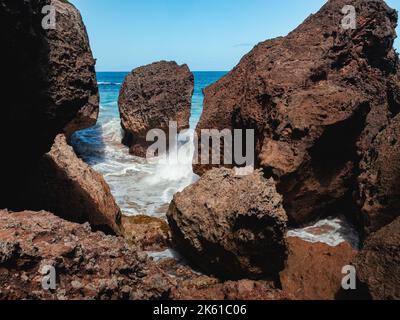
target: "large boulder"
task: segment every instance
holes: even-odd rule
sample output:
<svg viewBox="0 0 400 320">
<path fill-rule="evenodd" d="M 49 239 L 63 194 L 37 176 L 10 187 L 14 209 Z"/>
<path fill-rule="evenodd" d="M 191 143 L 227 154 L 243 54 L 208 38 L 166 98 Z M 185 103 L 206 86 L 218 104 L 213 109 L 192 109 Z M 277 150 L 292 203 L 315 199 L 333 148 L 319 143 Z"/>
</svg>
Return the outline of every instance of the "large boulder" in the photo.
<svg viewBox="0 0 400 320">
<path fill-rule="evenodd" d="M 128 145 L 132 154 L 142 157 L 146 157 L 147 149 L 152 143 L 145 140 L 148 132 L 153 129 L 162 129 L 167 135 L 169 132 L 169 123 L 172 121 L 177 122 L 177 128 L 178 132 L 189 127 L 189 123 L 191 108 L 191 101 L 194 88 L 194 77 L 187 65 L 183 65 L 179 66 L 176 62 L 170 62 L 162 61 L 135 69 L 125 79 L 121 89 L 118 103 L 121 117 L 121 123 L 125 133 L 124 143 Z"/>
<path fill-rule="evenodd" d="M 358 280 L 360 281 L 359 289 L 364 287 L 370 297 L 376 300 L 400 300 L 400 218 L 397 218 L 395 221 L 370 236 L 366 241 L 364 247 L 356 258 L 354 264 L 356 268 Z"/>
<path fill-rule="evenodd" d="M 374 138 L 400 109 L 400 90 L 399 61 L 393 45 L 396 34 L 397 13 L 382 0 L 372 1 L 356 0 L 350 2 L 356 9 L 357 26 L 355 30 L 343 28 L 342 21 L 345 16 L 341 11 L 349 3 L 345 0 L 329 0 L 318 13 L 312 15 L 289 35 L 260 43 L 251 52 L 247 54 L 231 72 L 216 83 L 205 89 L 204 111 L 197 128 L 199 138 L 201 129 L 254 129 L 256 136 L 256 164 L 263 169 L 266 175 L 274 177 L 278 183 L 277 189 L 284 197 L 284 205 L 292 225 L 304 224 L 322 215 L 328 215 L 342 207 L 348 208 L 353 202 L 352 197 L 355 190 L 360 155 L 366 152 Z M 211 167 L 199 164 L 194 166 L 196 173 L 203 174 Z"/>
<path fill-rule="evenodd" d="M 53 0 L 33 0 L 29 1 L 19 0 L 0 0 L 0 41 L 2 45 L 0 52 L 0 64 L 3 79 L 2 88 L 2 96 L 3 106 L 0 129 L 0 143 L 3 155 L 0 160 L 0 168 L 8 168 L 2 171 L 0 203 L 0 207 L 15 207 L 22 204 L 21 199 L 16 200 L 15 198 L 28 172 L 33 168 L 44 153 L 48 152 L 57 134 L 62 133 L 70 135 L 73 131 L 94 125 L 96 121 L 99 108 L 98 101 L 98 91 L 94 66 L 95 62 L 92 55 L 86 30 L 78 11 L 69 1 Z M 42 13 L 44 7 L 51 4 L 56 9 L 56 29 L 46 29 L 42 28 L 42 21 L 48 12 Z"/>
<path fill-rule="evenodd" d="M 360 192 L 360 200 L 362 216 L 362 222 L 365 227 L 366 234 L 377 231 L 381 228 L 390 223 L 400 215 L 400 115 L 397 115 L 385 129 L 377 137 L 373 142 L 360 165 L 362 172 L 359 178 Z"/>
<path fill-rule="evenodd" d="M 96 172 L 88 165 L 76 156 L 71 146 L 68 145 L 64 135 L 60 134 L 56 138 L 50 152 L 44 155 L 39 165 L 28 186 L 28 192 L 31 199 L 31 208 L 50 211 L 67 220 L 81 223 L 88 222 L 92 225 L 94 229 L 102 230 L 107 232 L 120 233 L 121 211 L 116 203 L 108 185 L 105 181 L 102 175 Z"/>
<path fill-rule="evenodd" d="M 67 222 L 47 212 L 26 212 L 12 213 L 0 210 L 0 299 L 15 300 L 27 299 L 31 300 L 42 299 L 49 300 L 96 299 L 159 299 L 167 297 L 173 283 L 169 277 L 134 246 L 128 244 L 121 238 L 110 236 L 106 236 L 101 232 L 93 233 L 88 225 L 83 225 Z M 56 290 L 45 290 L 42 286 L 44 274 L 48 274 L 48 267 L 54 267 L 56 275 Z"/>
<path fill-rule="evenodd" d="M 332 246 L 320 242 L 312 243 L 296 237 L 289 237 L 287 240 L 289 248 L 289 254 L 285 270 L 280 273 L 280 279 L 283 291 L 297 300 L 335 300 L 342 287 L 342 279 L 346 275 L 342 274 L 343 267 L 351 264 L 358 251 L 352 247 L 348 242 L 343 242 L 336 246 Z"/>
<path fill-rule="evenodd" d="M 287 217 L 282 206 L 282 198 L 276 191 L 274 181 L 265 179 L 260 172 L 245 176 L 236 176 L 234 170 L 221 168 L 213 170 L 204 175 L 198 182 L 175 195 L 167 215 L 171 229 L 174 244 L 179 251 L 197 266 L 210 273 L 226 279 L 274 277 L 283 269 L 286 256 L 286 243 L 285 238 Z"/>
</svg>

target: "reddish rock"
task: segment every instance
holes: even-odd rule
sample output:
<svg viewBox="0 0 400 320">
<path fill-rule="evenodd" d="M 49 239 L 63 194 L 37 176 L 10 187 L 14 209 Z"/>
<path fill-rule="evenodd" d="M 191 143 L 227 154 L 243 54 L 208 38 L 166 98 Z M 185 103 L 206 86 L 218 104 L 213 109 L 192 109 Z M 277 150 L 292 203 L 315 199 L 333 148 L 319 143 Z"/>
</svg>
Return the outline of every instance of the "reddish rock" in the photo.
<svg viewBox="0 0 400 320">
<path fill-rule="evenodd" d="M 397 115 L 386 128 L 382 131 L 372 143 L 361 164 L 362 173 L 359 178 L 361 211 L 363 215 L 362 220 L 366 233 L 369 234 L 378 230 L 391 222 L 400 215 L 400 185 L 399 181 L 400 177 L 400 115 Z"/>
<path fill-rule="evenodd" d="M 162 61 L 135 69 L 126 77 L 121 89 L 118 103 L 121 117 L 121 123 L 125 133 L 124 143 L 128 145 L 132 154 L 142 157 L 146 157 L 147 148 L 154 142 L 147 142 L 146 137 L 149 131 L 153 129 L 162 129 L 167 135 L 169 131 L 169 122 L 173 121 L 177 122 L 177 128 L 178 132 L 189 127 L 192 94 L 194 89 L 194 78 L 187 65 L 178 66 L 176 62 L 170 62 Z"/>
<path fill-rule="evenodd" d="M 112 195 L 109 187 L 102 176 L 77 157 L 72 148 L 67 143 L 64 135 L 60 135 L 56 137 L 53 147 L 50 152 L 43 157 L 40 163 L 38 171 L 32 176 L 29 190 L 33 208 L 48 210 L 67 220 L 80 223 L 89 222 L 94 228 L 106 231 L 112 231 L 115 233 L 120 233 L 121 212 Z"/>
<path fill-rule="evenodd" d="M 283 269 L 286 256 L 286 244 L 285 239 L 287 218 L 282 205 L 282 198 L 276 191 L 274 181 L 265 179 L 259 171 L 251 175 L 245 176 L 236 176 L 234 170 L 222 169 L 213 170 L 204 175 L 198 182 L 175 195 L 167 214 L 172 233 L 173 243 L 180 252 L 197 266 L 209 273 L 214 274 L 224 279 L 257 278 L 268 276 L 275 276 Z"/>
<path fill-rule="evenodd" d="M 166 221 L 161 219 L 142 215 L 137 216 L 122 216 L 121 223 L 121 231 L 125 239 L 134 243 L 143 250 L 155 252 L 162 251 L 168 249 L 170 238 L 170 232 L 169 227 Z"/>
<path fill-rule="evenodd" d="M 67 222 L 47 212 L 28 212 L 12 213 L 5 211 L 0 211 L 0 299 L 14 300 L 27 299 L 31 300 L 40 299 L 50 300 L 93 299 L 105 300 L 112 299 L 132 299 L 136 300 L 159 299 L 167 297 L 174 283 L 168 276 L 135 247 L 126 243 L 123 239 L 111 236 L 106 236 L 102 233 L 92 233 L 88 225 L 81 225 Z M 46 265 L 56 268 L 57 284 L 55 290 L 43 290 L 42 285 L 43 276 L 41 272 Z"/>
<path fill-rule="evenodd" d="M 274 177 L 278 183 L 278 190 L 284 197 L 284 205 L 292 225 L 307 223 L 322 215 L 326 215 L 344 205 L 348 206 L 355 189 L 359 156 L 367 151 L 375 137 L 400 109 L 400 78 L 398 57 L 393 47 L 397 17 L 396 11 L 389 8 L 383 0 L 373 1 L 356 0 L 352 2 L 357 14 L 357 28 L 353 30 L 343 30 L 341 23 L 344 16 L 340 10 L 349 3 L 345 0 L 330 0 L 323 7 L 287 36 L 260 43 L 227 75 L 216 83 L 205 89 L 204 111 L 197 128 L 198 134 L 201 129 L 254 129 L 256 134 L 256 145 L 257 165 L 264 169 L 265 175 Z M 196 165 L 194 170 L 199 174 L 204 174 L 208 166 Z"/>
<path fill-rule="evenodd" d="M 280 274 L 282 289 L 286 294 L 290 295 L 297 300 L 334 300 L 342 286 L 342 280 L 345 275 L 341 273 L 344 266 L 350 265 L 357 253 L 357 250 L 353 249 L 349 243 L 344 242 L 337 246 L 333 247 L 323 243 L 315 243 L 307 242 L 299 238 L 290 237 L 287 239 L 289 248 L 289 254 L 286 267 Z"/>
<path fill-rule="evenodd" d="M 0 56 L 2 75 L 2 99 L 7 107 L 2 110 L 2 124 L 0 128 L 0 144 L 4 155 L 0 160 L 0 166 L 8 169 L 3 173 L 0 185 L 3 191 L 0 196 L 0 207 L 14 207 L 23 206 L 24 195 L 17 197 L 18 193 L 26 178 L 40 157 L 49 150 L 57 134 L 62 133 L 71 134 L 73 131 L 95 125 L 99 108 L 98 101 L 98 91 L 94 66 L 95 62 L 92 55 L 86 30 L 78 10 L 68 1 L 54 0 L 8 1 L 0 0 L 0 41 L 2 45 Z M 45 16 L 42 12 L 42 8 L 51 3 L 56 9 L 56 29 L 44 30 L 41 22 Z"/>
<path fill-rule="evenodd" d="M 176 286 L 172 288 L 170 296 L 172 300 L 286 300 L 292 298 L 282 291 L 276 288 L 275 283 L 268 281 L 258 281 L 246 280 L 222 282 L 215 278 L 197 273 L 189 267 L 178 263 L 174 259 L 161 260 L 158 265 L 166 272 L 176 280 Z"/>
<path fill-rule="evenodd" d="M 212 285 L 207 285 L 195 283 L 191 283 L 188 287 L 179 287 L 172 290 L 171 297 L 175 300 L 228 300 L 233 301 L 242 300 L 246 301 L 250 300 L 255 301 L 280 300 L 289 300 L 291 297 L 281 290 L 276 289 L 272 287 L 269 282 L 261 281 L 241 280 L 239 281 L 229 281 L 224 283 L 220 283 Z"/>
<path fill-rule="evenodd" d="M 373 234 L 367 239 L 363 248 L 356 258 L 354 264 L 356 268 L 358 278 L 360 282 L 359 289 L 365 288 L 371 298 L 378 300 L 400 300 L 400 218 L 397 218 L 395 221 Z"/>
</svg>

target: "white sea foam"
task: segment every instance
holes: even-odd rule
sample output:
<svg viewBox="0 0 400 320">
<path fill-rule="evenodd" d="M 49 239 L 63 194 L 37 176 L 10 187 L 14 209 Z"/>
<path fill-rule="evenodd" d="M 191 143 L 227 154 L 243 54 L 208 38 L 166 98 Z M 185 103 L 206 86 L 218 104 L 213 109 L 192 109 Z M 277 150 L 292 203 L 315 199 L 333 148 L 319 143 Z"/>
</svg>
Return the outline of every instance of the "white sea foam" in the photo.
<svg viewBox="0 0 400 320">
<path fill-rule="evenodd" d="M 128 215 L 143 214 L 160 217 L 165 217 L 167 208 L 175 193 L 181 191 L 197 179 L 192 169 L 192 159 L 194 151 L 193 140 L 190 131 L 185 138 L 187 142 L 180 145 L 177 150 L 173 150 L 169 156 L 170 161 L 165 161 L 161 158 L 149 160 L 138 158 L 129 154 L 128 148 L 121 143 L 122 137 L 122 130 L 118 119 L 113 118 L 102 122 L 96 127 L 80 133 L 74 138 L 74 145 L 80 155 L 97 171 L 103 175 L 123 212 Z"/>
<path fill-rule="evenodd" d="M 327 244 L 331 246 L 336 246 L 346 241 L 350 243 L 354 247 L 358 248 L 360 239 L 357 233 L 353 227 L 348 223 L 344 217 L 338 218 L 332 218 L 326 219 L 319 221 L 315 224 L 301 229 L 296 229 L 288 231 L 288 237 L 298 237 L 306 241 L 310 242 L 315 243 L 319 242 Z"/>
</svg>

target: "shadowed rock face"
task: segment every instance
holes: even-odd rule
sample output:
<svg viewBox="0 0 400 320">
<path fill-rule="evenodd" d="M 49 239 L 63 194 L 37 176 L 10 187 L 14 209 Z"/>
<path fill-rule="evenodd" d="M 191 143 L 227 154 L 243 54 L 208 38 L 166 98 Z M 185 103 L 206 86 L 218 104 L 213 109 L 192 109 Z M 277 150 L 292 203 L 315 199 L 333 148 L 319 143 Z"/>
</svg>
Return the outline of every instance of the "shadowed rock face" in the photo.
<svg viewBox="0 0 400 320">
<path fill-rule="evenodd" d="M 43 156 L 35 173 L 31 178 L 28 190 L 32 203 L 31 208 L 38 210 L 44 209 L 50 211 L 59 216 L 67 220 L 81 223 L 89 222 L 94 229 L 120 234 L 121 212 L 112 195 L 109 187 L 102 176 L 76 156 L 72 148 L 68 145 L 64 135 L 58 135 L 49 153 Z"/>
<path fill-rule="evenodd" d="M 362 285 L 364 286 L 371 297 L 376 300 L 400 300 L 400 218 L 397 218 L 395 221 L 370 236 L 366 241 L 363 249 L 356 258 L 354 264 L 357 271 L 357 276 Z"/>
<path fill-rule="evenodd" d="M 77 299 L 158 299 L 167 297 L 172 286 L 171 280 L 155 264 L 150 261 L 133 246 L 129 245 L 121 238 L 106 236 L 102 233 L 92 233 L 88 225 L 80 225 L 64 221 L 46 212 L 29 212 L 11 213 L 0 210 L 0 299 L 47 299 L 54 300 Z M 42 285 L 43 276 L 40 272 L 44 266 L 51 266 L 55 268 L 57 277 L 57 290 L 43 290 Z"/>
<path fill-rule="evenodd" d="M 357 30 L 344 30 L 341 26 L 342 18 L 341 9 L 349 3 L 344 0 L 331 0 L 316 14 L 311 16 L 288 36 L 267 41 L 259 44 L 225 77 L 205 90 L 204 112 L 196 130 L 235 128 L 255 129 L 256 134 L 256 145 L 257 165 L 262 168 L 267 176 L 273 176 L 278 182 L 278 190 L 284 197 L 284 205 L 292 225 L 299 225 L 353 203 L 352 194 L 357 188 L 357 174 L 361 155 L 367 151 L 375 137 L 390 121 L 400 109 L 400 80 L 397 56 L 393 47 L 397 14 L 382 1 L 352 1 L 357 13 Z M 210 166 L 195 165 L 194 169 L 199 174 L 204 174 Z"/>
<path fill-rule="evenodd" d="M 15 199 L 18 190 L 27 175 L 44 153 L 48 152 L 57 134 L 62 133 L 69 135 L 76 130 L 95 125 L 98 112 L 98 92 L 94 67 L 95 61 L 92 56 L 85 27 L 79 13 L 73 5 L 65 1 L 55 0 L 34 0 L 30 1 L 16 0 L 12 1 L 0 0 L 0 40 L 2 44 L 0 59 L 3 80 L 2 89 L 2 98 L 3 104 L 0 129 L 0 144 L 2 148 L 1 167 L 6 168 L 0 183 L 4 186 L 0 199 L 0 207 L 14 207 L 22 204 L 23 199 Z M 42 20 L 45 15 L 41 13 L 43 6 L 51 4 L 56 7 L 56 30 L 46 30 L 42 29 Z"/>
<path fill-rule="evenodd" d="M 171 204 L 167 215 L 171 229 L 174 244 L 181 253 L 207 272 L 226 279 L 274 277 L 283 269 L 286 256 L 286 243 L 285 238 L 287 217 L 282 206 L 282 197 L 276 192 L 275 183 L 271 180 L 266 180 L 260 172 L 244 177 L 235 176 L 234 171 L 226 169 L 215 169 L 204 175 L 201 180 L 186 189 L 181 193 L 176 194 Z"/>
<path fill-rule="evenodd" d="M 360 200 L 363 222 L 366 234 L 376 231 L 388 224 L 400 215 L 400 115 L 397 115 L 390 123 L 376 138 L 371 145 L 364 157 L 360 167 L 362 172 L 359 178 L 360 191 L 361 195 Z"/>
<path fill-rule="evenodd" d="M 124 143 L 130 147 L 130 152 L 136 156 L 145 157 L 147 149 L 151 144 L 146 141 L 147 132 L 153 129 L 162 129 L 167 135 L 170 120 L 177 122 L 177 128 L 178 132 L 189 127 L 192 94 L 194 89 L 194 78 L 187 65 L 180 66 L 173 62 L 162 61 L 135 69 L 126 78 L 121 89 L 119 99 L 119 107 L 121 118 L 121 123 L 125 133 Z"/>
</svg>

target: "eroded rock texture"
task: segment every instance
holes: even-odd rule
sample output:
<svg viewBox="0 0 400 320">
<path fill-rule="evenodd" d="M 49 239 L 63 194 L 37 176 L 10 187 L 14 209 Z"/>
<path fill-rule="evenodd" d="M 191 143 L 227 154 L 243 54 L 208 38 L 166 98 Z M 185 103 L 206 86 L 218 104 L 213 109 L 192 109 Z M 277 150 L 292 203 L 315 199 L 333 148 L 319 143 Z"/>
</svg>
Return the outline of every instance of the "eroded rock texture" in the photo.
<svg viewBox="0 0 400 320">
<path fill-rule="evenodd" d="M 170 244 L 170 232 L 168 224 L 165 220 L 153 217 L 141 215 L 136 216 L 122 216 L 121 223 L 121 232 L 125 239 L 134 243 L 143 250 L 157 252 L 167 250 Z"/>
<path fill-rule="evenodd" d="M 366 234 L 377 231 L 391 222 L 400 215 L 400 115 L 397 115 L 390 123 L 377 137 L 372 143 L 361 164 L 362 173 L 359 178 L 360 190 L 361 194 L 360 199 L 362 219 Z"/>
<path fill-rule="evenodd" d="M 177 122 L 177 132 L 189 128 L 189 123 L 191 108 L 191 101 L 194 88 L 194 78 L 187 65 L 178 66 L 176 62 L 170 62 L 162 61 L 134 69 L 126 78 L 121 89 L 119 99 L 119 107 L 121 118 L 121 123 L 125 133 L 124 141 L 130 148 L 130 152 L 135 155 L 142 157 L 146 157 L 147 148 L 153 143 L 146 142 L 146 137 L 149 131 L 153 129 L 161 129 L 168 135 L 170 121 Z"/>
<path fill-rule="evenodd" d="M 153 263 L 147 259 L 145 255 L 139 253 L 136 247 L 129 245 L 121 238 L 106 236 L 102 233 L 92 233 L 88 225 L 81 225 L 67 222 L 47 212 L 29 212 L 11 213 L 0 210 L 0 299 L 46 299 L 50 300 L 79 299 L 158 299 L 168 297 L 172 284 L 167 276 Z M 55 290 L 43 290 L 42 285 L 42 271 L 44 266 L 51 266 L 55 268 L 57 277 L 57 285 Z"/>
<path fill-rule="evenodd" d="M 237 177 L 232 170 L 222 168 L 213 170 L 204 175 L 198 182 L 175 195 L 167 214 L 174 242 L 177 248 L 197 266 L 203 268 L 206 272 L 217 275 L 224 279 L 274 277 L 283 268 L 286 257 L 286 243 L 285 238 L 287 217 L 282 206 L 282 197 L 276 192 L 275 183 L 271 180 L 266 180 L 259 171 L 252 175 Z"/>
<path fill-rule="evenodd" d="M 197 272 L 187 266 L 176 263 L 174 259 L 167 259 L 162 261 L 157 265 L 177 281 L 171 291 L 170 298 L 173 300 L 287 300 L 292 297 L 276 287 L 274 282 L 261 280 L 257 281 L 249 280 L 227 281 L 225 282 L 210 276 L 204 275 Z"/>
<path fill-rule="evenodd" d="M 95 63 L 92 55 L 86 30 L 79 13 L 75 7 L 66 1 L 54 0 L 0 0 L 0 40 L 2 44 L 0 59 L 2 74 L 2 98 L 3 104 L 0 129 L 0 144 L 2 148 L 1 167 L 5 169 L 0 183 L 3 191 L 0 197 L 0 207 L 14 207 L 21 206 L 23 198 L 15 199 L 19 189 L 28 173 L 44 153 L 48 152 L 57 134 L 64 133 L 68 135 L 75 131 L 95 124 L 98 112 L 98 92 L 94 67 Z M 46 14 L 41 13 L 44 6 L 51 4 L 56 7 L 56 29 L 46 30 L 42 28 L 42 20 Z"/>
<path fill-rule="evenodd" d="M 358 278 L 361 283 L 360 287 L 365 286 L 367 291 L 372 298 L 376 300 L 400 300 L 400 218 L 397 218 L 395 221 L 370 236 L 366 241 L 364 247 L 355 260 L 354 264 L 356 268 Z"/>
<path fill-rule="evenodd" d="M 262 168 L 267 176 L 273 176 L 278 182 L 278 190 L 284 197 L 284 205 L 292 225 L 298 225 L 335 211 L 340 207 L 349 207 L 357 185 L 356 181 L 360 158 L 368 149 L 376 136 L 400 110 L 400 80 L 397 54 L 392 47 L 396 34 L 397 13 L 386 5 L 383 0 L 373 1 L 356 0 L 351 3 L 356 9 L 357 26 L 355 30 L 344 30 L 341 24 L 343 17 L 341 10 L 349 2 L 344 0 L 329 0 L 317 14 L 311 16 L 288 36 L 266 41 L 257 45 L 229 74 L 205 90 L 204 112 L 196 130 L 235 128 L 255 129 L 256 134 L 256 151 L 258 165 Z M 195 171 L 202 175 L 209 166 L 195 165 Z"/>
<path fill-rule="evenodd" d="M 67 220 L 80 223 L 89 222 L 96 229 L 102 230 L 107 232 L 120 233 L 121 211 L 112 195 L 109 187 L 105 181 L 102 175 L 96 172 L 88 165 L 76 156 L 71 146 L 68 145 L 64 135 L 60 134 L 56 138 L 50 152 L 45 155 L 39 163 L 37 171 L 31 178 L 28 191 L 31 199 L 31 207 L 38 210 L 42 209 L 50 211 Z"/>
</svg>

